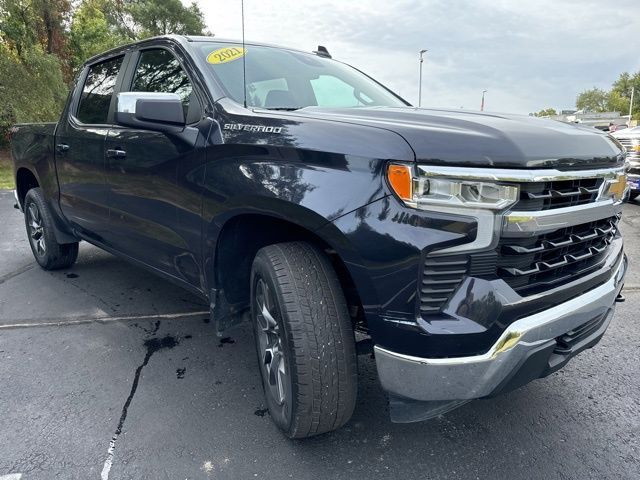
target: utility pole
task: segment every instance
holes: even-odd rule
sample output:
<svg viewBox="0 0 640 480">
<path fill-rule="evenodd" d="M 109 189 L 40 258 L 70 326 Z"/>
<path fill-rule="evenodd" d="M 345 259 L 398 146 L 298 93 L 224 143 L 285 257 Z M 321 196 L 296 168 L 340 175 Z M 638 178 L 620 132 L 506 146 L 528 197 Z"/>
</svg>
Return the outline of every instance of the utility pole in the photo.
<svg viewBox="0 0 640 480">
<path fill-rule="evenodd" d="M 484 111 L 485 98 L 485 94 L 487 91 L 488 90 L 483 90 L 482 95 L 481 106 L 480 111 Z"/>
<path fill-rule="evenodd" d="M 422 80 L 423 64 L 424 58 L 423 60 L 423 55 L 429 50 L 425 49 L 424 49 L 419 52 L 419 98 L 418 107 L 421 107 L 422 87 Z"/>
<path fill-rule="evenodd" d="M 629 120 L 628 127 L 631 127 L 632 114 L 634 97 L 634 93 L 635 87 L 632 87 L 631 94 L 629 109 Z"/>
</svg>

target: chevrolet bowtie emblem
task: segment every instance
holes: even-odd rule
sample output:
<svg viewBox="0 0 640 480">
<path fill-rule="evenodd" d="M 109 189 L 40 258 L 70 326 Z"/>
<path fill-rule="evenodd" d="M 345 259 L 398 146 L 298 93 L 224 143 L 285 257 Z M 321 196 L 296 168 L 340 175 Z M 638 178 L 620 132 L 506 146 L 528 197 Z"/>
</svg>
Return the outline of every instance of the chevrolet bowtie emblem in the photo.
<svg viewBox="0 0 640 480">
<path fill-rule="evenodd" d="M 627 188 L 627 178 L 626 174 L 622 174 L 617 176 L 616 180 L 610 180 L 607 187 L 606 194 L 611 196 L 617 201 L 623 200 L 625 192 Z"/>
</svg>

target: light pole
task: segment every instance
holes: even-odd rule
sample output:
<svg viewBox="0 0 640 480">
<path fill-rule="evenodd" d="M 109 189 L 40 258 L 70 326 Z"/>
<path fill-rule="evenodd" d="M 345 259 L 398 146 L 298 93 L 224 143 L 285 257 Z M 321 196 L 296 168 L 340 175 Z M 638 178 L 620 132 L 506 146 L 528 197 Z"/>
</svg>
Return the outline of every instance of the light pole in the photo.
<svg viewBox="0 0 640 480">
<path fill-rule="evenodd" d="M 421 104 L 422 80 L 423 62 L 424 61 L 423 56 L 428 50 L 424 49 L 419 52 L 419 100 L 418 105 L 420 108 Z"/>
<path fill-rule="evenodd" d="M 485 95 L 485 94 L 487 91 L 488 90 L 483 90 L 482 95 L 481 106 L 480 111 L 484 111 Z"/>
<path fill-rule="evenodd" d="M 629 118 L 628 127 L 631 127 L 632 115 L 633 106 L 634 94 L 635 87 L 632 87 L 631 94 L 629 109 Z"/>
</svg>

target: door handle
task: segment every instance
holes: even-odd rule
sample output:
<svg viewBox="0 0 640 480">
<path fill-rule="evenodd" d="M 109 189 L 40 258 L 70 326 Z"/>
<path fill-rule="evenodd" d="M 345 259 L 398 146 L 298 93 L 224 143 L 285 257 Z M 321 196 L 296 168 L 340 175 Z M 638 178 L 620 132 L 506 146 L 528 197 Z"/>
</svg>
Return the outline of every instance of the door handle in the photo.
<svg viewBox="0 0 640 480">
<path fill-rule="evenodd" d="M 69 146 L 68 144 L 60 143 L 56 145 L 56 149 L 58 153 L 64 153 L 68 151 L 69 150 Z"/>
<path fill-rule="evenodd" d="M 107 149 L 106 153 L 107 157 L 112 158 L 122 158 L 126 157 L 126 151 L 119 149 Z"/>
</svg>

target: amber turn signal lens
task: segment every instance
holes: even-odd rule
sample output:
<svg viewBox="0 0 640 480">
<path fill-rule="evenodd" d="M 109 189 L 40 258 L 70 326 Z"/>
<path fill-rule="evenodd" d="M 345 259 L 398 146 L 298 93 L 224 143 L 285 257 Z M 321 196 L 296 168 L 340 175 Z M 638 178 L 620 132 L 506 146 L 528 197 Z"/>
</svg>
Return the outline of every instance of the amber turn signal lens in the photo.
<svg viewBox="0 0 640 480">
<path fill-rule="evenodd" d="M 407 200 L 409 201 L 413 199 L 413 189 L 412 187 L 413 183 L 412 174 L 410 166 L 404 165 L 389 165 L 388 168 L 387 175 L 391 186 L 396 194 L 403 200 Z"/>
</svg>

